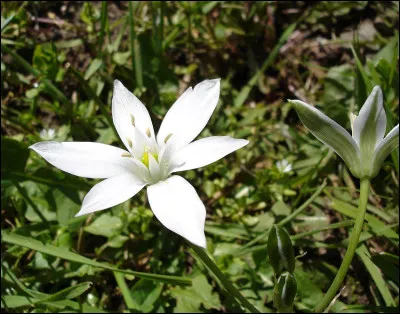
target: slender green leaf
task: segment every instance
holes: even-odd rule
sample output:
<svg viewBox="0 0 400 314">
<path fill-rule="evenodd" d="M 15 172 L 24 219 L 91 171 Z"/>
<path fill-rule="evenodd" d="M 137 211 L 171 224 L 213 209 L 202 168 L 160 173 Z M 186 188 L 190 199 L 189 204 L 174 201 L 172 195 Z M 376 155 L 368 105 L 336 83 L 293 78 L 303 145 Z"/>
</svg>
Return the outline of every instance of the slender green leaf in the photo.
<svg viewBox="0 0 400 314">
<path fill-rule="evenodd" d="M 104 62 L 100 59 L 96 58 L 97 59 L 93 59 L 91 63 L 87 69 L 84 75 L 84 80 L 87 80 L 102 67 L 103 63 Z"/>
<path fill-rule="evenodd" d="M 387 257 L 391 255 L 387 255 L 380 253 L 382 254 L 372 256 L 371 259 L 374 264 L 379 267 L 384 274 L 398 285 L 399 285 L 399 275 L 398 258 L 396 257 L 395 256 L 396 260 L 393 264 L 391 257 Z"/>
<path fill-rule="evenodd" d="M 135 73 L 136 83 L 138 87 L 142 87 L 143 85 L 143 81 L 142 64 L 140 48 L 139 42 L 137 39 L 134 22 L 134 6 L 136 7 L 138 4 L 138 2 L 132 3 L 134 2 L 129 2 L 129 11 L 130 33 L 130 45 L 132 61 L 132 65 L 135 71 Z"/>
<path fill-rule="evenodd" d="M 241 89 L 239 93 L 236 97 L 234 101 L 235 107 L 241 107 L 245 102 L 254 86 L 257 84 L 259 78 L 273 63 L 278 55 L 281 48 L 288 39 L 295 29 L 298 23 L 293 23 L 287 27 L 287 29 L 283 32 L 276 45 L 263 64 L 257 72 L 253 76 L 247 84 Z"/>
<path fill-rule="evenodd" d="M 128 286 L 127 285 L 124 276 L 124 274 L 116 272 L 114 272 L 114 276 L 119 287 L 121 291 L 125 302 L 128 309 L 134 309 L 135 303 L 133 299 L 132 300 L 132 296 Z"/>
<path fill-rule="evenodd" d="M 112 266 L 89 259 L 66 249 L 49 244 L 45 244 L 37 240 L 3 230 L 1 231 L 2 241 L 26 247 L 39 252 L 71 261 L 104 269 L 132 275 L 142 278 L 151 280 L 155 280 L 167 283 L 182 285 L 190 285 L 191 281 L 189 278 L 172 276 L 139 272 L 128 270 L 122 270 Z"/>
<path fill-rule="evenodd" d="M 351 47 L 351 51 L 352 49 L 353 56 L 356 62 L 356 90 L 355 90 L 357 105 L 358 109 L 360 110 L 368 96 L 372 90 L 372 85 L 364 68 L 361 61 L 360 60 L 356 51 L 352 45 Z"/>
<path fill-rule="evenodd" d="M 387 228 L 387 225 L 374 216 L 367 213 L 365 217 L 367 224 L 375 234 L 380 234 L 386 237 L 398 245 L 398 240 L 399 236 L 396 232 L 389 228 Z M 342 214 L 354 219 L 356 216 L 357 208 L 346 202 L 337 199 L 333 197 L 330 197 L 331 199 L 330 207 L 335 210 Z"/>
<path fill-rule="evenodd" d="M 108 15 L 107 17 L 108 9 L 107 11 L 108 5 L 107 1 L 103 1 L 102 3 L 101 10 L 101 16 L 100 20 L 101 22 L 100 31 L 100 35 L 98 40 L 98 44 L 100 51 L 101 56 L 103 52 L 103 46 L 104 38 L 108 21 Z"/>
<path fill-rule="evenodd" d="M 112 128 L 117 139 L 119 139 L 119 136 L 116 130 L 110 114 L 107 110 L 106 106 L 100 98 L 91 87 L 78 71 L 71 66 L 70 65 L 69 69 L 72 73 L 78 80 L 84 92 L 87 96 L 87 97 L 92 99 L 97 103 L 100 110 L 102 114 L 106 120 L 109 126 Z"/>
<path fill-rule="evenodd" d="M 59 301 L 72 299 L 77 297 L 84 293 L 89 289 L 91 288 L 92 284 L 91 282 L 84 282 L 57 292 L 35 302 L 36 303 L 42 303 L 52 301 Z"/>
<path fill-rule="evenodd" d="M 90 306 L 86 304 L 83 304 L 69 300 L 63 300 L 59 301 L 51 301 L 42 303 L 44 306 L 53 307 L 60 310 L 65 309 L 72 309 L 72 310 L 84 313 L 106 313 L 106 311 Z M 15 295 L 2 295 L 2 305 L 4 304 L 8 308 L 16 308 L 25 306 L 29 306 L 36 303 L 40 301 L 40 299 L 25 296 Z"/>
<path fill-rule="evenodd" d="M 383 298 L 385 302 L 386 306 L 392 306 L 396 305 L 396 304 L 388 288 L 384 279 L 383 278 L 381 273 L 375 264 L 371 260 L 370 255 L 366 246 L 363 244 L 356 249 L 356 253 L 360 258 L 364 264 L 375 283 Z"/>
</svg>

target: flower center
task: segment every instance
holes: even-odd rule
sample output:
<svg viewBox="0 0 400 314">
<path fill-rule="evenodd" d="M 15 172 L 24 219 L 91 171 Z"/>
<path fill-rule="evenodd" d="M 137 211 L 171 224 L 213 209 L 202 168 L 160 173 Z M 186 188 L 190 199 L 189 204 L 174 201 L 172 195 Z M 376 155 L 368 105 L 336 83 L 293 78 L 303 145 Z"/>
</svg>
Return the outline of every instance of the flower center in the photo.
<svg viewBox="0 0 400 314">
<path fill-rule="evenodd" d="M 153 153 L 149 152 L 148 148 L 146 148 L 146 149 L 142 156 L 141 161 L 148 169 L 149 167 L 149 154 L 151 154 L 158 163 L 158 155 L 157 153 Z"/>
</svg>

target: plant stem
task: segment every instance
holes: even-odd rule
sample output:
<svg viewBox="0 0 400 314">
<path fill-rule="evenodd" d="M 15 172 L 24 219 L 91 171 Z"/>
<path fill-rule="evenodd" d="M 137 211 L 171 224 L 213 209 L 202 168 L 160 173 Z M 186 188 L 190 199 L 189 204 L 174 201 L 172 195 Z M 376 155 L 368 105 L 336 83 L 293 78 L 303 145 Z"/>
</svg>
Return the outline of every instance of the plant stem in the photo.
<svg viewBox="0 0 400 314">
<path fill-rule="evenodd" d="M 206 251 L 202 248 L 190 243 L 193 250 L 196 254 L 209 269 L 219 280 L 222 286 L 241 303 L 242 306 L 252 313 L 262 313 L 258 309 L 251 304 L 237 289 L 232 283 L 222 272 L 215 263 L 211 260 Z"/>
<path fill-rule="evenodd" d="M 324 296 L 322 300 L 315 309 L 315 312 L 322 313 L 328 306 L 331 302 L 335 296 L 340 286 L 346 275 L 349 268 L 357 247 L 359 239 L 362 229 L 364 221 L 368 199 L 369 188 L 370 184 L 369 179 L 362 179 L 360 185 L 360 194 L 358 210 L 355 222 L 354 228 L 351 235 L 349 240 L 349 244 L 344 258 L 336 276 L 330 287 L 327 292 Z"/>
</svg>

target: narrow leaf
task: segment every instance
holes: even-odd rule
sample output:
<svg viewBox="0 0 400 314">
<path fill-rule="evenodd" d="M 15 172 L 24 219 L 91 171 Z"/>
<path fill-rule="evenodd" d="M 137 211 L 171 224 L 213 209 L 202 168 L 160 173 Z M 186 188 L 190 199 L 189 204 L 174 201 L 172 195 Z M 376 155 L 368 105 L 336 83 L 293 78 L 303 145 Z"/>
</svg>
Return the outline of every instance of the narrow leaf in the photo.
<svg viewBox="0 0 400 314">
<path fill-rule="evenodd" d="M 388 288 L 384 279 L 383 278 L 381 273 L 375 264 L 371 261 L 369 253 L 367 247 L 363 244 L 356 249 L 356 253 L 360 258 L 364 264 L 376 285 L 384 300 L 386 306 L 392 306 L 396 305 L 396 304 Z"/>
<path fill-rule="evenodd" d="M 189 278 L 172 276 L 139 272 L 128 270 L 122 270 L 112 266 L 89 259 L 66 249 L 49 244 L 45 244 L 37 240 L 3 230 L 1 231 L 2 241 L 18 245 L 32 249 L 48 255 L 54 256 L 74 262 L 75 262 L 118 272 L 133 275 L 143 279 L 155 280 L 167 283 L 182 285 L 190 285 L 191 281 Z"/>
<path fill-rule="evenodd" d="M 253 76 L 247 84 L 242 88 L 237 96 L 234 101 L 234 107 L 241 107 L 248 97 L 248 96 L 253 88 L 257 83 L 260 76 L 268 69 L 270 65 L 274 63 L 275 60 L 278 55 L 281 48 L 288 39 L 295 29 L 298 24 L 294 23 L 290 25 L 283 33 L 272 51 L 268 56 L 261 67 Z"/>
</svg>

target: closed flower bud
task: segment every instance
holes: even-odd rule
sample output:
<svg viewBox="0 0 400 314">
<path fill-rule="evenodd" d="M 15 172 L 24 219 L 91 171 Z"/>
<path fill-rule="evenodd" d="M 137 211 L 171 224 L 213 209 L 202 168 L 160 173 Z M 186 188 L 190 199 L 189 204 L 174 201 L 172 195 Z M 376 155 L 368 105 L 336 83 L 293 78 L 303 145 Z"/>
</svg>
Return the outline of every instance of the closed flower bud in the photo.
<svg viewBox="0 0 400 314">
<path fill-rule="evenodd" d="M 287 232 L 282 228 L 276 225 L 274 225 L 269 233 L 267 249 L 270 262 L 272 265 L 276 275 L 277 276 L 281 275 L 282 272 L 287 271 L 293 273 L 295 266 L 295 258 L 292 244 L 289 236 Z"/>
<path fill-rule="evenodd" d="M 293 305 L 297 290 L 297 284 L 295 279 L 293 275 L 285 271 L 279 278 L 275 286 L 274 295 L 274 299 L 275 305 L 279 312 L 282 313 L 289 312 L 293 312 Z"/>
<path fill-rule="evenodd" d="M 341 126 L 314 107 L 308 104 L 298 100 L 289 100 L 296 110 L 302 122 L 310 132 L 322 142 L 333 149 L 345 162 L 352 174 L 356 177 L 361 179 L 366 178 L 372 178 L 377 175 L 385 159 L 399 144 L 399 125 L 397 125 L 385 136 L 387 120 L 383 104 L 383 96 L 381 88 L 376 85 L 362 107 L 358 115 L 351 113 L 350 118 L 352 133 L 351 135 Z"/>
</svg>

